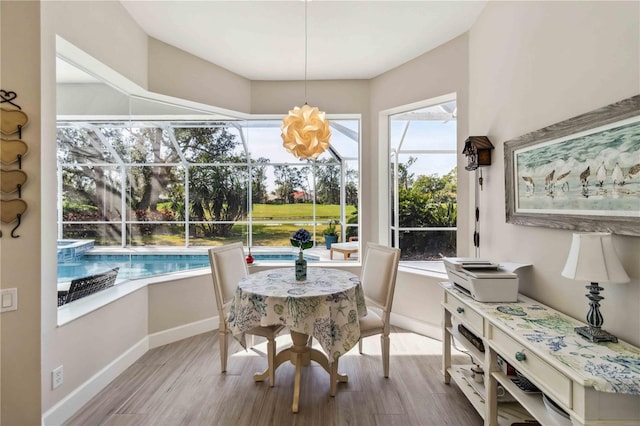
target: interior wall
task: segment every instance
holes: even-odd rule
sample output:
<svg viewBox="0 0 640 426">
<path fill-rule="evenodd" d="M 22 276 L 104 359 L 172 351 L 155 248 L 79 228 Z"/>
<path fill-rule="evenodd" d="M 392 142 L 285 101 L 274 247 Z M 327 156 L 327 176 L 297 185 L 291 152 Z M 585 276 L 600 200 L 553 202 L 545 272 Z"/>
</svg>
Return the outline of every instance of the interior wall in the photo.
<svg viewBox="0 0 640 426">
<path fill-rule="evenodd" d="M 436 274 L 430 275 L 424 275 L 405 271 L 401 268 L 398 272 L 397 277 L 392 310 L 392 313 L 400 315 L 405 318 L 409 318 L 419 322 L 413 325 L 419 324 L 423 329 L 417 331 L 432 338 L 442 340 L 442 309 L 441 305 L 444 295 L 444 291 L 440 285 L 440 283 L 447 280 L 446 275 L 440 276 Z M 397 324 L 402 327 L 402 324 Z"/>
<path fill-rule="evenodd" d="M 369 80 L 337 80 L 325 81 L 307 81 L 307 101 L 309 105 L 317 107 L 328 114 L 340 114 L 367 113 L 369 101 Z M 284 116 L 295 106 L 301 107 L 305 102 L 305 81 L 251 81 L 251 114 L 275 114 Z"/>
<path fill-rule="evenodd" d="M 55 344 L 50 346 L 48 356 L 52 359 L 60 359 L 64 366 L 64 383 L 57 389 L 45 393 L 47 402 L 61 399 L 85 383 L 88 379 L 142 340 L 146 338 L 148 333 L 148 289 L 144 287 L 89 314 L 58 328 L 55 338 Z"/>
<path fill-rule="evenodd" d="M 56 34 L 72 43 L 83 51 L 89 53 L 96 59 L 130 80 L 139 86 L 146 89 L 148 85 L 148 69 L 147 65 L 148 41 L 148 36 L 135 22 L 124 8 L 119 1 L 61 1 L 49 2 L 45 1 L 42 6 L 46 16 L 54 19 L 53 26 Z M 34 26 L 37 21 L 33 21 L 29 26 Z"/>
<path fill-rule="evenodd" d="M 22 161 L 22 169 L 29 177 L 23 189 L 21 198 L 26 202 L 28 207 L 16 232 L 19 238 L 11 238 L 11 232 L 17 222 L 1 225 L 2 235 L 0 242 L 0 286 L 4 289 L 17 288 L 17 310 L 0 313 L 0 387 L 2 394 L 0 409 L 0 425 L 32 425 L 40 423 L 41 344 L 40 335 L 41 306 L 40 293 L 40 266 L 41 259 L 40 236 L 41 227 L 40 178 L 41 114 L 40 31 L 39 26 L 32 23 L 40 21 L 40 2 L 12 2 L 2 1 L 0 5 L 0 86 L 2 90 L 15 92 L 18 96 L 13 102 L 19 105 L 29 118 L 20 138 L 28 144 L 29 151 Z M 18 134 L 6 135 L 2 139 L 19 139 Z M 1 197 L 5 200 L 17 198 L 17 194 Z M 2 169 L 16 169 L 18 164 L 13 164 Z M 14 108 L 4 102 L 1 107 L 8 109 Z"/>
<path fill-rule="evenodd" d="M 456 95 L 458 113 L 457 128 L 458 151 L 461 152 L 465 140 L 469 135 L 467 126 L 469 85 L 468 80 L 468 36 L 464 34 L 417 58 L 371 80 L 370 103 L 370 131 L 372 136 L 366 160 L 371 166 L 368 170 L 370 174 L 365 178 L 372 190 L 367 195 L 364 209 L 372 214 L 367 218 L 371 232 L 375 235 L 388 233 L 388 225 L 386 221 L 386 213 L 379 208 L 380 204 L 384 205 L 388 194 L 387 185 L 389 178 L 386 172 L 383 177 L 378 171 L 388 169 L 388 149 L 386 145 L 386 135 L 380 133 L 380 112 L 453 93 Z M 416 275 L 399 271 L 392 312 L 419 321 L 429 326 L 423 331 L 432 336 L 432 330 L 439 330 L 442 316 L 440 306 L 442 292 L 438 283 L 446 279 Z M 458 254 L 462 256 L 469 256 L 469 239 L 470 229 L 469 222 L 470 195 L 467 174 L 464 170 L 466 158 L 458 154 L 458 170 L 463 170 L 458 175 L 458 221 L 457 238 Z"/>
<path fill-rule="evenodd" d="M 189 324 L 210 319 L 218 315 L 217 311 L 212 279 L 210 273 L 153 284 L 148 287 L 149 299 L 148 334 L 152 334 L 183 326 Z"/>
<path fill-rule="evenodd" d="M 371 116 L 370 130 L 372 137 L 370 143 L 372 147 L 370 156 L 366 158 L 371 167 L 371 174 L 365 177 L 375 189 L 367 199 L 363 209 L 371 214 L 369 227 L 372 232 L 388 233 L 387 213 L 379 207 L 387 203 L 389 178 L 387 174 L 380 176 L 378 170 L 388 170 L 388 149 L 385 142 L 387 136 L 380 133 L 379 114 L 383 111 L 449 94 L 455 92 L 457 103 L 457 136 L 460 153 L 464 145 L 464 141 L 469 135 L 467 126 L 469 81 L 468 68 L 468 35 L 464 34 L 439 47 L 371 80 L 370 106 Z M 467 256 L 469 248 L 470 221 L 469 208 L 470 196 L 466 174 L 459 172 L 457 195 L 458 205 L 457 245 L 459 256 Z M 465 160 L 462 155 L 458 155 L 458 170 L 464 170 Z"/>
<path fill-rule="evenodd" d="M 37 421 L 21 422 L 9 422 L 5 424 L 41 424 L 41 416 L 65 398 L 71 396 L 78 387 L 93 377 L 148 334 L 148 301 L 146 289 L 139 291 L 63 326 L 57 327 L 56 286 L 56 259 L 54 255 L 56 244 L 56 214 L 47 214 L 42 216 L 42 232 L 24 253 L 44 252 L 42 268 L 24 268 L 42 273 L 42 281 L 38 276 L 36 301 L 42 299 L 42 306 L 38 305 L 38 314 L 42 311 L 42 326 L 32 336 L 40 341 L 42 335 L 42 360 L 38 364 L 38 384 L 24 393 L 11 392 L 26 401 L 38 398 Z M 41 170 L 43 187 L 34 194 L 38 206 L 41 201 L 49 213 L 56 204 L 56 173 L 55 154 L 56 104 L 55 63 L 57 35 L 77 47 L 106 70 L 122 76 L 143 88 L 147 87 L 147 37 L 129 16 L 119 2 L 2 2 L 2 5 L 17 3 L 40 4 L 42 9 L 41 27 L 32 23 L 40 21 L 40 16 L 24 26 L 34 32 L 42 28 L 42 49 L 32 49 L 39 61 L 42 57 L 43 83 L 42 97 L 43 137 L 49 142 L 30 152 L 29 156 L 42 154 Z M 51 371 L 61 365 L 64 371 L 64 384 L 55 390 L 51 387 Z M 37 70 L 37 61 L 33 61 L 29 66 Z"/>
<path fill-rule="evenodd" d="M 589 283 L 567 280 L 560 275 L 571 243 L 572 231 L 507 224 L 505 219 L 504 142 L 522 135 L 640 93 L 640 2 L 489 2 L 470 32 L 470 68 L 469 127 L 471 134 L 488 135 L 495 146 L 494 164 L 484 170 L 484 189 L 480 194 L 481 222 L 481 256 L 491 260 L 529 263 L 533 265 L 532 280 L 520 289 L 526 294 L 583 322 L 588 309 L 584 286 Z M 604 328 L 621 338 L 640 346 L 640 237 L 616 236 L 613 243 L 632 282 L 625 284 L 605 285 L 601 310 L 605 319 Z"/>
<path fill-rule="evenodd" d="M 149 85 L 148 90 L 181 99 L 185 99 L 230 110 L 246 113 L 250 112 L 251 90 L 251 81 L 209 62 L 203 60 L 177 48 L 149 37 L 148 65 Z"/>
<path fill-rule="evenodd" d="M 106 84 L 99 83 L 93 84 L 82 83 L 80 84 L 56 84 L 56 110 L 58 115 L 67 116 L 73 116 L 86 115 L 128 117 L 131 109 L 129 96 L 113 88 Z"/>
</svg>

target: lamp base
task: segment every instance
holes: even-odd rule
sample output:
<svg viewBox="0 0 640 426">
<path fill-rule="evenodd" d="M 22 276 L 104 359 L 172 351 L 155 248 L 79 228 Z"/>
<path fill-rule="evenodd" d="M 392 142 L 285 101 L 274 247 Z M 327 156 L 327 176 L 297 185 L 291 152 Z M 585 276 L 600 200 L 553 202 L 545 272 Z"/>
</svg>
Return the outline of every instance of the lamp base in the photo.
<svg viewBox="0 0 640 426">
<path fill-rule="evenodd" d="M 573 330 L 588 340 L 595 343 L 606 342 L 611 342 L 618 343 L 618 338 L 598 327 L 593 327 L 585 326 L 583 327 L 577 327 Z"/>
</svg>

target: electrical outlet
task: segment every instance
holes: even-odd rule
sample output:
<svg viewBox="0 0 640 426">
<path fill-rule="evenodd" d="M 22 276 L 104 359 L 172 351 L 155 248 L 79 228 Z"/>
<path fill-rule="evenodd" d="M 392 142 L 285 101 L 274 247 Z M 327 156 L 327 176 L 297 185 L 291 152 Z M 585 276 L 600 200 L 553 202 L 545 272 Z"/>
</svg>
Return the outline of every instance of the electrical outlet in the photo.
<svg viewBox="0 0 640 426">
<path fill-rule="evenodd" d="M 2 289 L 0 293 L 1 297 L 0 312 L 14 311 L 17 310 L 18 299 L 17 288 L 11 288 L 9 289 Z"/>
<path fill-rule="evenodd" d="M 64 380 L 63 375 L 63 366 L 61 365 L 53 370 L 52 371 L 52 389 L 55 389 L 62 385 Z"/>
</svg>

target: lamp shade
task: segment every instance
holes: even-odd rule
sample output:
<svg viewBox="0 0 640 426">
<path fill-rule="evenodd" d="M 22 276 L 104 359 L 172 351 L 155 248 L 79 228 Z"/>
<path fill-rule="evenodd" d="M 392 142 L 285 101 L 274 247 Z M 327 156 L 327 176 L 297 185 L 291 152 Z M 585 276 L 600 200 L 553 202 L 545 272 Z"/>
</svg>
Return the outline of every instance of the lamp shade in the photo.
<svg viewBox="0 0 640 426">
<path fill-rule="evenodd" d="M 570 250 L 566 263 L 561 275 L 571 279 L 602 283 L 624 283 L 629 281 L 629 278 L 617 256 L 610 233 L 574 233 Z"/>
<path fill-rule="evenodd" d="M 329 121 L 325 117 L 325 113 L 321 111 L 316 107 L 311 107 L 305 103 L 302 108 L 296 107 L 284 118 L 281 128 L 282 133 L 283 145 L 286 149 L 297 157 L 303 159 L 315 159 L 330 146 L 331 128 L 330 130 Z"/>
</svg>

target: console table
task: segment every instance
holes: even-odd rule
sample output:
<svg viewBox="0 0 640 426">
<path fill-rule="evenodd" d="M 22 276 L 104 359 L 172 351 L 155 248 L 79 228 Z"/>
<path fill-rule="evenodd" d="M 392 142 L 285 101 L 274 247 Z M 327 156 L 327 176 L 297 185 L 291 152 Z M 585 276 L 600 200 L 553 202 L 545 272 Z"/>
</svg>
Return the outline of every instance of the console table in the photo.
<svg viewBox="0 0 640 426">
<path fill-rule="evenodd" d="M 445 383 L 455 382 L 483 418 L 486 426 L 509 425 L 520 422 L 536 421 L 543 425 L 597 425 L 636 426 L 640 424 L 640 349 L 622 341 L 615 343 L 592 343 L 575 333 L 573 328 L 584 324 L 523 295 L 518 295 L 518 301 L 513 303 L 479 303 L 449 282 L 440 284 L 444 288 L 443 313 L 443 371 Z M 471 369 L 474 365 L 452 364 L 451 347 L 453 338 L 462 345 L 476 364 L 484 370 L 484 380 L 475 381 Z M 526 393 L 518 387 L 504 367 L 507 363 L 538 388 L 540 392 Z M 470 333 L 477 337 L 475 345 L 458 331 L 458 324 L 463 324 L 467 337 Z"/>
</svg>

